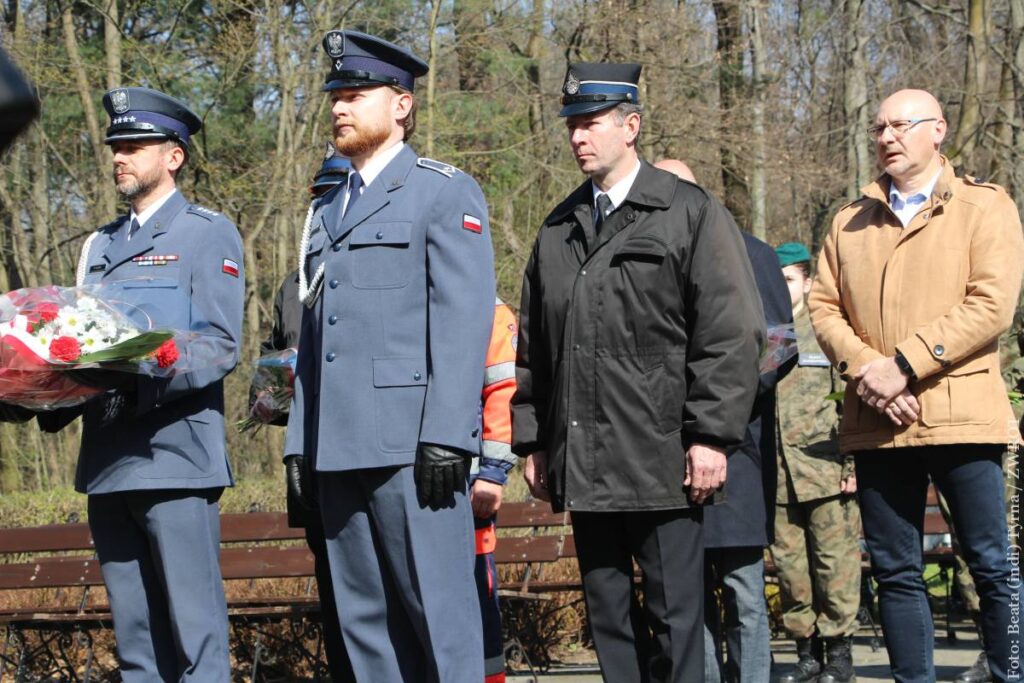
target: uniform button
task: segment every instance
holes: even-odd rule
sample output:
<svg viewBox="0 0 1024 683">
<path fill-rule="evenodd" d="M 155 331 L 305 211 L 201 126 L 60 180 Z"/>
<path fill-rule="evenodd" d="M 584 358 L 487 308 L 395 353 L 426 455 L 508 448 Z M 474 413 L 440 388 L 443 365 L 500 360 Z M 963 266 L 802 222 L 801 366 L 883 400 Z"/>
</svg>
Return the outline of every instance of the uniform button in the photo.
<svg viewBox="0 0 1024 683">
<path fill-rule="evenodd" d="M 382 240 L 384 236 L 383 232 L 382 231 L 378 231 L 375 236 L 377 240 Z"/>
<path fill-rule="evenodd" d="M 330 325 L 335 325 L 338 319 L 337 316 L 333 314 L 329 316 L 328 321 Z"/>
<path fill-rule="evenodd" d="M 573 427 L 577 427 L 578 426 L 578 422 L 574 420 L 574 421 L 571 422 L 571 426 Z"/>
<path fill-rule="evenodd" d="M 581 273 L 582 276 L 584 276 L 588 273 L 587 272 L 586 270 L 582 270 Z"/>
<path fill-rule="evenodd" d="M 943 355 L 945 350 L 943 345 L 939 344 L 936 344 L 933 350 L 935 355 L 937 356 L 941 356 Z"/>
<path fill-rule="evenodd" d="M 421 379 L 421 373 L 417 371 L 415 371 L 413 376 L 414 380 L 418 381 L 419 380 Z"/>
<path fill-rule="evenodd" d="M 571 500 L 569 501 L 568 502 L 568 507 L 572 507 L 574 506 L 574 502 L 575 501 Z"/>
<path fill-rule="evenodd" d="M 578 344 L 574 344 L 572 348 L 574 350 L 578 350 L 580 349 L 580 345 Z"/>
<path fill-rule="evenodd" d="M 845 373 L 848 367 L 848 365 L 846 361 L 841 361 L 838 365 L 838 369 L 840 373 Z"/>
<path fill-rule="evenodd" d="M 337 252 L 341 250 L 342 246 L 339 242 L 338 244 L 334 244 L 331 249 L 335 252 Z"/>
<path fill-rule="evenodd" d="M 336 355 L 334 352 L 329 352 L 326 354 L 326 358 L 327 362 L 333 362 L 334 359 L 335 361 Z"/>
<path fill-rule="evenodd" d="M 474 429 L 471 433 L 471 437 L 477 437 L 479 433 L 479 431 L 478 429 Z"/>
<path fill-rule="evenodd" d="M 332 279 L 329 283 L 330 288 L 335 289 L 338 287 L 339 281 L 336 279 Z"/>
</svg>

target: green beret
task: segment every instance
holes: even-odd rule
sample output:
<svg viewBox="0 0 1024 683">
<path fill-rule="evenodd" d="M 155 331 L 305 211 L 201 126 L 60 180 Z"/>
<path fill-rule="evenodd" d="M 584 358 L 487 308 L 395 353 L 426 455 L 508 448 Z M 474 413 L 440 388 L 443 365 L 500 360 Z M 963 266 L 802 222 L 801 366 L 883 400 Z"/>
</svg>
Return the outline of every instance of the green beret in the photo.
<svg viewBox="0 0 1024 683">
<path fill-rule="evenodd" d="M 780 262 L 781 266 L 784 267 L 804 262 L 809 262 L 811 258 L 809 251 L 803 244 L 796 242 L 787 242 L 778 246 L 775 250 Z"/>
</svg>

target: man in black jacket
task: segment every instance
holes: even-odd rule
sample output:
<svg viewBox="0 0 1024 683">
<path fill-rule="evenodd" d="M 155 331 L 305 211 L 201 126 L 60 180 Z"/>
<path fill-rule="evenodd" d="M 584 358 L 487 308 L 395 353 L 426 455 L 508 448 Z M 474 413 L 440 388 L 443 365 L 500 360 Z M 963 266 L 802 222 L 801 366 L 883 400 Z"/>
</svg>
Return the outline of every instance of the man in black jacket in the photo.
<svg viewBox="0 0 1024 683">
<path fill-rule="evenodd" d="M 643 163 L 635 151 L 643 114 L 638 99 L 639 64 L 573 64 L 566 75 L 562 101 L 573 153 L 588 179 L 548 216 L 537 237 L 524 279 L 517 367 L 517 392 L 513 402 L 513 450 L 526 457 L 525 477 L 533 495 L 570 511 L 594 642 L 606 681 L 703 681 L 703 549 L 700 506 L 725 483 L 727 449 L 742 443 L 758 381 L 758 356 L 765 321 L 739 231 L 726 210 L 702 189 Z M 642 612 L 632 589 L 634 558 L 643 570 L 645 602 Z"/>
</svg>

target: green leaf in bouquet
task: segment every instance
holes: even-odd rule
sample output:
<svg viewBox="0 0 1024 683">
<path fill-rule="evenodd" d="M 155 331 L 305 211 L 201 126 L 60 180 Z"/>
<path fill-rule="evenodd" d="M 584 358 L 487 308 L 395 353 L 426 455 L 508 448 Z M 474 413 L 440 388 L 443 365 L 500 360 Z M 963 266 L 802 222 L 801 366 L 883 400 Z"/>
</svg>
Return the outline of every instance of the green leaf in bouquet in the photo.
<svg viewBox="0 0 1024 683">
<path fill-rule="evenodd" d="M 839 391 L 828 394 L 823 400 L 830 401 L 841 401 L 844 399 L 845 391 Z"/>
<path fill-rule="evenodd" d="M 157 350 L 164 342 L 173 337 L 173 332 L 166 330 L 156 330 L 143 333 L 137 336 L 96 352 L 82 354 L 75 364 L 95 363 L 141 359 Z"/>
</svg>

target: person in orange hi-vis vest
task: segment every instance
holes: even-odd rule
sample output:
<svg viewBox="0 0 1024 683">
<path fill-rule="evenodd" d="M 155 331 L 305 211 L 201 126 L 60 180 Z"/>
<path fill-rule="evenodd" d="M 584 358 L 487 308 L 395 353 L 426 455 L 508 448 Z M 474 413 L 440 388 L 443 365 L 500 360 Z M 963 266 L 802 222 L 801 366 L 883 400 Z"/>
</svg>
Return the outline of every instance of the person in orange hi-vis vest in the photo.
<svg viewBox="0 0 1024 683">
<path fill-rule="evenodd" d="M 505 669 L 496 566 L 493 555 L 497 540 L 495 530 L 496 514 L 501 505 L 503 489 L 508 473 L 516 463 L 516 457 L 511 450 L 511 417 L 509 403 L 515 391 L 515 362 L 518 328 L 515 314 L 500 299 L 496 299 L 495 315 L 487 357 L 481 406 L 482 428 L 482 444 L 480 457 L 474 459 L 471 474 L 471 503 L 474 516 L 476 540 L 476 557 L 475 576 L 480 603 L 483 628 L 485 683 L 505 683 Z"/>
</svg>

